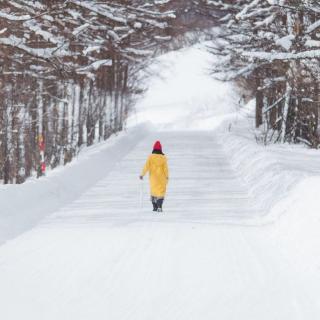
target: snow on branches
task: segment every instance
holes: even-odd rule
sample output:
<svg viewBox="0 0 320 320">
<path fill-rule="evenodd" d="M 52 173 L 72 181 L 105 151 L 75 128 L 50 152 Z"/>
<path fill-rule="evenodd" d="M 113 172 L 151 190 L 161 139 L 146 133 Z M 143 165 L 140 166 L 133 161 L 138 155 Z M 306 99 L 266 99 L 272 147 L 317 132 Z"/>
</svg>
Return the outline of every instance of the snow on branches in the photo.
<svg viewBox="0 0 320 320">
<path fill-rule="evenodd" d="M 144 0 L 107 0 L 103 1 L 91 0 L 41 0 L 1 0 L 0 5 L 0 169 L 0 181 L 7 183 L 22 183 L 28 175 L 42 175 L 43 163 L 52 168 L 71 161 L 83 144 L 92 145 L 96 140 L 107 139 L 112 133 L 122 130 L 135 94 L 140 90 L 135 80 L 137 67 L 153 55 L 158 45 L 171 39 L 168 34 L 169 25 L 175 18 L 174 11 L 162 9 L 171 1 L 148 1 L 147 6 Z M 45 159 L 38 153 L 40 136 Z"/>
<path fill-rule="evenodd" d="M 135 50 L 148 48 L 149 49 L 157 43 L 148 36 L 151 32 L 159 36 L 164 34 L 163 30 L 168 26 L 168 20 L 175 18 L 172 12 L 166 12 L 162 13 L 156 10 L 152 11 L 155 7 L 147 10 L 125 4 L 125 1 L 81 1 L 75 0 L 61 1 L 44 1 L 40 2 L 19 0 L 13 1 L 3 0 L 0 5 L 1 36 L 0 59 L 8 55 L 8 47 L 17 54 L 22 53 L 27 60 L 34 58 L 47 61 L 49 69 L 57 64 L 50 65 L 50 61 L 54 61 L 58 58 L 60 64 L 67 64 L 65 71 L 75 71 L 102 59 L 110 58 L 113 54 L 117 54 L 124 59 L 136 59 Z M 99 52 L 89 50 L 94 44 L 99 46 Z M 137 55 L 142 57 L 142 53 L 150 54 L 150 50 L 142 51 Z M 125 55 L 121 56 L 124 51 Z"/>
<path fill-rule="evenodd" d="M 225 79 L 233 79 L 241 76 L 246 78 L 251 89 L 255 92 L 257 104 L 256 117 L 256 127 L 264 126 L 267 136 L 271 130 L 274 140 L 297 142 L 303 140 L 314 146 L 318 146 L 320 142 L 318 135 L 319 83 L 320 67 L 319 69 L 320 51 L 319 47 L 320 39 L 320 5 L 318 1 L 310 0 L 243 0 L 237 1 L 227 0 L 225 1 L 209 1 L 213 7 L 221 13 L 222 17 L 220 21 L 222 26 L 219 39 L 212 44 L 211 50 L 224 57 L 225 63 L 223 67 L 217 67 L 216 71 Z"/>
</svg>

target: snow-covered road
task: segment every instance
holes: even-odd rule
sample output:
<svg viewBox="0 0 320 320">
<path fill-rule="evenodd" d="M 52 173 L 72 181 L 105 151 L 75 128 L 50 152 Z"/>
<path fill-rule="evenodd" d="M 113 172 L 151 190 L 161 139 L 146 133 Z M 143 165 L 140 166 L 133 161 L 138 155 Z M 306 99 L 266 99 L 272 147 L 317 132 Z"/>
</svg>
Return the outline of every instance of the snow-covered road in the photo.
<svg viewBox="0 0 320 320">
<path fill-rule="evenodd" d="M 47 177 L 39 180 L 31 180 L 21 186 L 0 187 L 0 243 L 13 238 L 0 246 L 0 320 L 256 320 L 315 320 L 320 318 L 320 256 L 318 191 L 320 187 L 320 169 L 318 152 L 288 145 L 265 148 L 256 144 L 249 116 L 234 114 L 238 98 L 231 85 L 214 81 L 205 71 L 209 66 L 210 55 L 201 49 L 191 48 L 177 52 L 172 52 L 159 58 L 165 65 L 155 64 L 151 73 L 161 75 L 149 80 L 150 89 L 137 107 L 137 112 L 129 121 L 129 131 L 84 151 L 72 164 L 49 173 Z M 146 180 L 141 184 L 138 177 L 153 144 L 156 139 L 161 140 L 169 160 L 170 180 L 163 215 L 151 212 Z M 146 121 L 152 121 L 155 126 L 137 125 Z"/>
<path fill-rule="evenodd" d="M 8 320 L 30 319 L 35 320 L 81 320 L 94 319 L 123 320 L 203 319 L 240 320 L 313 319 L 311 315 L 320 314 L 320 306 L 316 298 L 308 294 L 306 278 L 301 279 L 302 269 L 291 264 L 274 234 L 273 226 L 255 227 L 242 225 L 243 221 L 261 214 L 241 179 L 232 169 L 222 149 L 211 132 L 178 132 L 156 132 L 147 136 L 132 150 L 122 158 L 108 175 L 87 191 L 79 198 L 44 220 L 35 228 L 0 247 L 0 302 L 1 318 Z M 164 214 L 152 213 L 145 181 L 144 186 L 143 208 L 140 207 L 140 191 L 138 175 L 155 138 L 161 139 L 169 159 L 171 174 Z"/>
<path fill-rule="evenodd" d="M 184 132 L 168 131 L 151 134 L 143 140 L 115 166 L 111 173 L 94 187 L 89 190 L 79 199 L 63 209 L 56 215 L 56 219 L 69 219 L 73 222 L 78 221 L 108 222 L 113 221 L 150 221 L 158 218 L 150 214 L 151 204 L 149 200 L 149 188 L 147 180 L 141 183 L 137 179 L 150 152 L 154 142 L 160 138 L 168 157 L 170 172 L 170 179 L 168 195 L 164 205 L 166 213 L 165 221 L 181 222 L 185 221 L 202 222 L 231 222 L 238 223 L 245 218 L 250 218 L 260 213 L 256 205 L 249 195 L 247 188 L 235 171 L 232 169 L 222 148 L 215 138 L 213 132 L 194 131 Z M 144 196 L 141 209 L 141 192 Z M 161 216 L 159 221 L 163 220 Z"/>
</svg>

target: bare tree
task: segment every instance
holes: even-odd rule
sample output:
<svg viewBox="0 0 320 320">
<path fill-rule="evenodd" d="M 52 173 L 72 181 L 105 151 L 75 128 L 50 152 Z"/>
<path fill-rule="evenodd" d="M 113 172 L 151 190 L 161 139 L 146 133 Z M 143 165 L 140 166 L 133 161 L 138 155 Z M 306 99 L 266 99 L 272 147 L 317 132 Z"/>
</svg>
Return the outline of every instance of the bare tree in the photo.
<svg viewBox="0 0 320 320">
<path fill-rule="evenodd" d="M 137 89 L 137 83 L 133 81 L 135 68 L 146 61 L 146 57 L 151 57 L 159 43 L 167 40 L 167 32 L 169 23 L 176 18 L 172 11 L 165 11 L 155 1 L 146 6 L 144 1 L 85 1 L 73 0 L 45 1 L 5 0 L 0 2 L 0 168 L 0 178 L 5 183 L 22 183 L 29 176 L 42 174 L 44 163 L 52 168 L 71 161 L 83 144 L 91 145 L 96 141 L 108 138 L 111 134 L 122 130 L 132 102 L 132 96 Z M 42 141 L 45 141 L 44 160 L 41 156 Z"/>
</svg>

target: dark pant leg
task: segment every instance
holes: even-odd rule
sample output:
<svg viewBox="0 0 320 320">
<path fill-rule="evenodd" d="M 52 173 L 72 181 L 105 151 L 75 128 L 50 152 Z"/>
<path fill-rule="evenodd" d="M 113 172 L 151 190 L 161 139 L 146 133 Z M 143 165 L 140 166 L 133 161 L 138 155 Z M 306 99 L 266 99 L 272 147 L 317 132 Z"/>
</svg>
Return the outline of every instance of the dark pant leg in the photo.
<svg viewBox="0 0 320 320">
<path fill-rule="evenodd" d="M 151 201 L 153 206 L 153 211 L 157 211 L 158 207 L 157 203 L 157 199 L 155 197 L 151 197 Z"/>
<path fill-rule="evenodd" d="M 157 202 L 157 207 L 162 210 L 162 206 L 164 201 L 164 199 L 158 199 Z"/>
</svg>

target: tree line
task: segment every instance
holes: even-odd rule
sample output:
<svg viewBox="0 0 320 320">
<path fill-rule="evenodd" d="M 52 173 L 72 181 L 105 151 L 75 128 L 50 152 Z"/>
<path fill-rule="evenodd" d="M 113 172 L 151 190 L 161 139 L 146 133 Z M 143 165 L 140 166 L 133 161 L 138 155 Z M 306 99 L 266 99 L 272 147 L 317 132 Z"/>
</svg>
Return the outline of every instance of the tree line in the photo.
<svg viewBox="0 0 320 320">
<path fill-rule="evenodd" d="M 210 7 L 204 0 L 60 0 L 2 0 L 0 4 L 0 180 L 4 183 L 22 183 L 30 176 L 40 177 L 46 167 L 53 168 L 70 162 L 84 145 L 90 146 L 97 141 L 106 140 L 113 134 L 123 130 L 128 115 L 137 97 L 142 91 L 139 82 L 138 72 L 147 65 L 150 58 L 164 51 L 176 49 L 185 44 L 183 38 L 187 31 L 199 32 L 215 23 L 214 15 L 208 15 Z"/>
<path fill-rule="evenodd" d="M 132 0 L 92 1 L 68 0 L 49 1 L 2 0 L 0 4 L 0 181 L 6 183 L 22 183 L 27 178 L 34 175 L 41 176 L 44 170 L 43 164 L 51 168 L 70 162 L 83 145 L 90 145 L 97 141 L 107 139 L 110 135 L 123 129 L 129 111 L 139 90 L 136 75 L 148 56 L 152 56 L 157 48 L 170 40 L 169 26 L 176 17 L 173 11 L 165 9 L 164 4 L 159 1 L 152 1 Z M 44 156 L 40 155 L 43 147 Z"/>
<path fill-rule="evenodd" d="M 228 0 L 220 1 L 206 0 L 207 5 L 219 15 L 220 32 L 218 37 L 211 46 L 211 50 L 221 57 L 219 66 L 215 66 L 215 74 L 224 80 L 236 80 L 241 81 L 256 99 L 256 127 L 259 128 L 264 142 L 284 142 L 297 143 L 302 142 L 311 147 L 319 147 L 320 143 L 319 132 L 319 85 L 320 33 L 320 3 L 316 0 Z"/>
<path fill-rule="evenodd" d="M 100 1 L 94 0 L 2 0 L 0 4 L 0 181 L 7 183 L 22 183 L 30 176 L 42 176 L 44 165 L 51 168 L 70 162 L 83 146 L 107 139 L 113 134 L 123 130 L 128 114 L 141 90 L 137 75 L 150 59 L 161 52 L 182 46 L 186 31 L 201 32 L 218 25 L 219 31 L 209 49 L 221 57 L 214 69 L 215 76 L 223 80 L 235 80 L 249 90 L 256 101 L 256 126 L 264 142 L 302 142 L 312 147 L 319 147 L 319 101 L 320 17 L 320 5 L 317 0 L 109 0 Z"/>
</svg>

